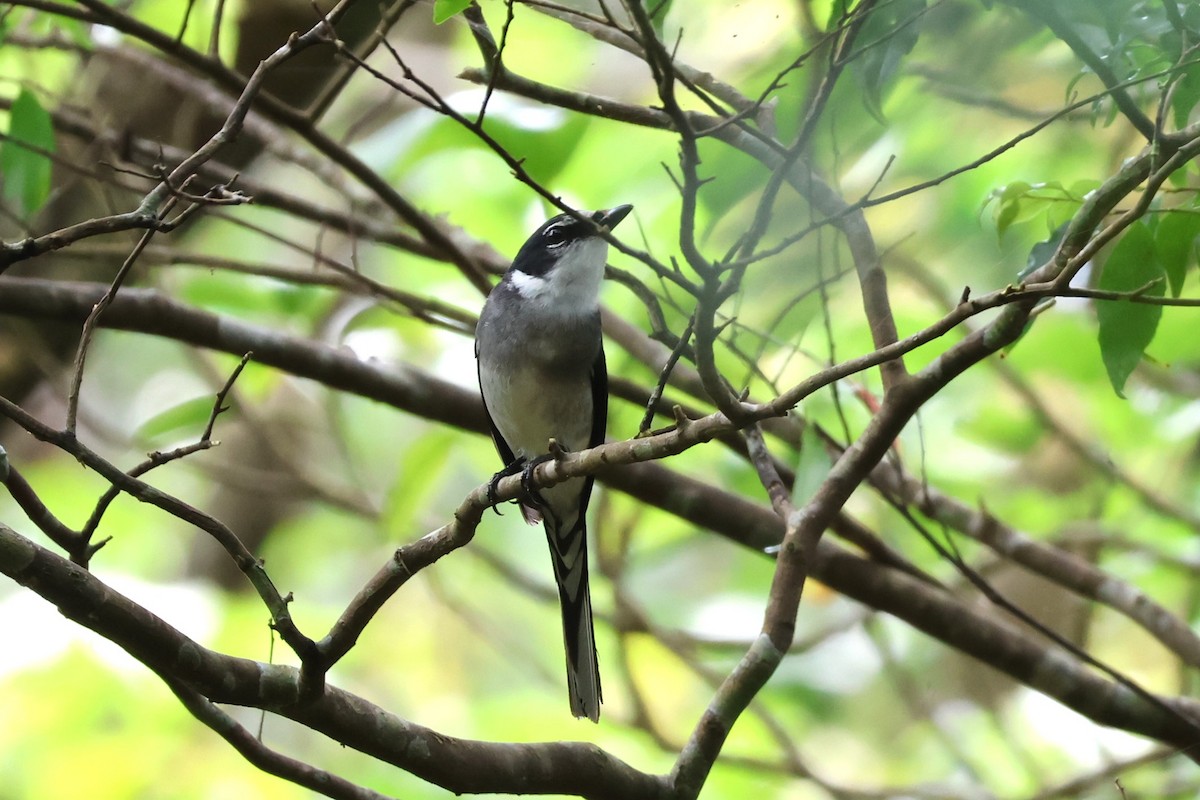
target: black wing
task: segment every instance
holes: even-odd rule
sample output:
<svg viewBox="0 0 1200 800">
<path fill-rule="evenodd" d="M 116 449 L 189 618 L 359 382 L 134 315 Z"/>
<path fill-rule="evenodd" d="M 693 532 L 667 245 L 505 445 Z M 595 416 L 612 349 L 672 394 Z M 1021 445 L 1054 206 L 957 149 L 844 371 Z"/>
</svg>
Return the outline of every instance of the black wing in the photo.
<svg viewBox="0 0 1200 800">
<path fill-rule="evenodd" d="M 608 398 L 607 373 L 604 349 L 602 344 L 592 368 L 591 381 L 593 420 L 591 435 L 588 446 L 590 448 L 604 444 L 606 433 Z M 595 476 L 586 476 L 580 503 L 579 515 L 582 519 L 587 509 Z"/>
</svg>

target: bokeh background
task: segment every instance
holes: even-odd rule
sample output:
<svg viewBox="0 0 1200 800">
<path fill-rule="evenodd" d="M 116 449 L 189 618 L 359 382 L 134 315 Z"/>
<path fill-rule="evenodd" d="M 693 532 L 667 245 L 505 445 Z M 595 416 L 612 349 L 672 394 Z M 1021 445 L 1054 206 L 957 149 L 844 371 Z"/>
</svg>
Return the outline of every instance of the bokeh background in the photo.
<svg viewBox="0 0 1200 800">
<path fill-rule="evenodd" d="M 413 579 L 382 611 L 329 680 L 407 718 L 449 735 L 509 741 L 589 740 L 646 771 L 666 772 L 714 689 L 759 631 L 773 560 L 600 485 L 593 503 L 593 582 L 606 704 L 599 727 L 571 720 L 563 697 L 558 613 L 542 534 L 513 512 L 487 516 L 473 543 Z M 1106 99 L 1063 110 L 1104 87 L 1070 47 L 1036 19 L 1005 3 L 892 0 L 860 40 L 879 42 L 838 81 L 808 149 L 813 167 L 851 201 L 937 182 L 865 211 L 886 267 L 901 336 L 933 324 L 970 288 L 977 294 L 1015 284 L 1035 249 L 1144 143 Z M 803 596 L 794 651 L 734 731 L 705 797 L 1117 798 L 1116 777 L 1131 797 L 1195 797 L 1199 780 L 1190 762 L 1158 744 L 1100 726 L 898 621 L 811 582 Z M 1119 397 L 1107 375 L 1092 301 L 1060 299 L 1012 349 L 954 381 L 898 440 L 894 455 L 931 487 L 1135 586 L 1190 625 L 1197 619 L 1197 351 L 1194 308 L 1164 308 L 1153 342 Z M 207 164 L 205 182 L 231 179 L 254 203 L 206 208 L 177 231 L 155 237 L 135 265 L 128 284 L 402 372 L 410 367 L 473 390 L 472 324 L 484 295 L 443 256 L 410 246 L 415 234 L 383 201 L 294 128 L 253 115 L 240 139 Z M 221 445 L 153 471 L 152 483 L 227 522 L 263 560 L 303 630 L 321 636 L 394 549 L 445 523 L 455 506 L 499 467 L 489 439 L 252 362 L 236 382 L 214 432 Z M 308 792 L 258 771 L 186 712 L 167 688 L 125 652 L 65 619 L 30 590 L 0 580 L 0 798 L 305 798 Z M 209 138 L 231 103 L 219 80 L 117 28 L 91 21 L 87 3 L 0 5 L 0 91 L 12 146 L 18 97 L 31 96 L 53 123 L 48 191 L 17 189 L 9 161 L 0 229 L 5 241 L 137 207 L 159 163 L 174 164 Z M 324 47 L 272 74 L 268 89 L 414 205 L 494 274 L 552 209 L 473 133 Z M 678 141 L 671 133 L 562 109 L 499 89 L 489 99 L 485 128 L 540 183 L 575 207 L 636 206 L 619 237 L 663 262 L 679 255 Z M 872 350 L 851 262 L 838 235 L 826 226 L 755 266 L 725 312 L 720 365 L 733 384 L 766 398 L 827 364 Z M 210 648 L 264 661 L 296 661 L 268 627 L 268 612 L 220 547 L 181 521 L 122 495 L 102 518 L 94 574 Z M 121 467 L 196 439 L 238 358 L 142 333 L 100 330 L 91 346 L 79 402 L 80 438 Z M 841 4 L 816 0 L 665 3 L 656 21 L 681 62 L 753 99 L 767 98 L 758 123 L 787 141 L 820 83 L 824 36 Z M 1153 692 L 1190 695 L 1196 673 L 1129 619 L 1020 569 L 979 543 L 929 524 L 1013 602 Z M 484 97 L 479 48 L 462 13 L 435 24 L 438 2 L 369 10 L 342 37 L 373 69 L 397 82 L 407 77 L 395 54 L 451 107 L 473 119 Z M 659 103 L 645 61 L 570 24 L 552 4 L 516 3 L 503 56 L 508 70 L 543 83 L 643 107 Z M 243 73 L 315 19 L 308 2 L 134 0 L 117 5 L 123 14 Z M 654 307 L 679 335 L 694 302 L 634 258 L 614 250 L 605 294 L 609 374 L 645 392 L 657 379 Z M 1188 3 L 1051 2 L 1124 79 L 1168 70 L 1198 24 Z M 3 315 L 0 394 L 61 427 L 80 325 Z M 700 245 L 719 258 L 747 228 L 770 172 L 724 142 L 701 141 Z M 229 709 L 273 747 L 397 798 L 441 798 L 449 793 L 275 716 Z M 82 528 L 108 484 L 73 459 L 7 422 L 0 433 L 8 458 L 67 526 Z M 878 494 L 862 488 L 846 509 L 908 559 L 982 608 L 991 608 Z M 137 232 L 93 238 L 11 268 L 6 275 L 107 283 L 133 247 Z M 843 441 L 864 429 L 882 386 L 871 370 L 806 399 L 801 414 Z M 764 503 L 755 471 L 733 450 L 713 443 L 668 460 L 669 468 Z M 1200 71 L 1147 80 L 1129 91 L 1151 113 L 1165 91 L 1171 129 L 1193 120 Z M 830 453 L 814 445 L 776 453 L 795 468 L 801 502 L 829 469 Z M 775 242 L 820 219 L 802 197 L 782 193 L 768 235 Z M 1195 165 L 1183 169 L 1153 212 L 1195 208 Z M 618 395 L 611 401 L 610 438 L 634 436 L 644 409 Z M 0 492 L 0 521 L 50 546 L 9 496 Z M 912 369 L 928 363 L 969 331 L 966 325 L 910 355 Z M 1054 116 L 1056 121 L 963 173 L 944 178 Z M 498 37 L 509 7 L 486 0 L 479 7 Z M 668 398 L 711 411 L 708 401 L 668 388 Z"/>
</svg>

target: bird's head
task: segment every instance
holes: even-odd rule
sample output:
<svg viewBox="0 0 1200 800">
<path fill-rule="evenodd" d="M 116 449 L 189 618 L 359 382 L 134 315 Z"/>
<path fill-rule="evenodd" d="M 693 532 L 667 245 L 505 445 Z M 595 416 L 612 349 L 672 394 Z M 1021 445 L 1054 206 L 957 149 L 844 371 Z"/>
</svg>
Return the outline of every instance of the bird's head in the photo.
<svg viewBox="0 0 1200 800">
<path fill-rule="evenodd" d="M 632 211 L 632 205 L 621 205 L 611 209 L 585 213 L 581 219 L 569 214 L 562 214 L 552 218 L 539 227 L 522 246 L 505 278 L 522 298 L 566 313 L 590 312 L 596 307 L 609 246 L 600 233 L 612 229 Z"/>
</svg>

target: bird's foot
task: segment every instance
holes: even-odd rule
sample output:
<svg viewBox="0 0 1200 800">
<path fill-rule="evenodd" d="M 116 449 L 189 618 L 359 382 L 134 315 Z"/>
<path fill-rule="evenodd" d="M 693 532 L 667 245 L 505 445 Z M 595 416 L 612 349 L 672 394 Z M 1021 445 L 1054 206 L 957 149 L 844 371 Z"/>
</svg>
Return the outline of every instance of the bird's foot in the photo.
<svg viewBox="0 0 1200 800">
<path fill-rule="evenodd" d="M 487 499 L 489 504 L 497 515 L 502 515 L 498 507 L 497 492 L 498 483 L 504 478 L 520 473 L 525 467 L 526 460 L 523 458 L 517 458 L 501 470 L 494 474 L 488 484 L 487 491 Z M 523 476 L 521 485 L 525 486 L 526 480 Z"/>
<path fill-rule="evenodd" d="M 532 504 L 540 508 L 548 508 L 548 504 L 537 489 L 532 484 L 534 470 L 542 464 L 555 459 L 555 455 L 547 453 L 536 457 L 526 462 L 521 472 L 521 484 L 527 500 Z"/>
</svg>

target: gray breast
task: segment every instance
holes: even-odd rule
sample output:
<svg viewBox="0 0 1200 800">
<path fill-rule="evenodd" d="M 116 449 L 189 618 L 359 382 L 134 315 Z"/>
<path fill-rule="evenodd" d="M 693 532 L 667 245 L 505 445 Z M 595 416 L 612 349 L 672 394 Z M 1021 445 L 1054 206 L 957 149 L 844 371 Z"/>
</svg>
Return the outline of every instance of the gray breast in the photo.
<svg viewBox="0 0 1200 800">
<path fill-rule="evenodd" d="M 523 363 L 537 369 L 552 372 L 559 378 L 589 376 L 601 346 L 600 318 L 598 308 L 581 313 L 571 309 L 559 310 L 538 309 L 523 301 L 507 283 L 500 283 L 489 297 L 481 315 L 477 330 L 477 353 L 481 360 L 507 364 Z"/>
<path fill-rule="evenodd" d="M 482 394 L 495 425 L 516 455 L 534 456 L 546 452 L 547 440 L 552 437 L 572 451 L 588 447 L 593 421 L 591 371 L 602 344 L 598 311 L 587 314 L 529 314 L 516 296 L 496 297 L 496 292 L 512 291 L 501 284 L 486 304 L 477 329 L 477 351 Z"/>
</svg>

